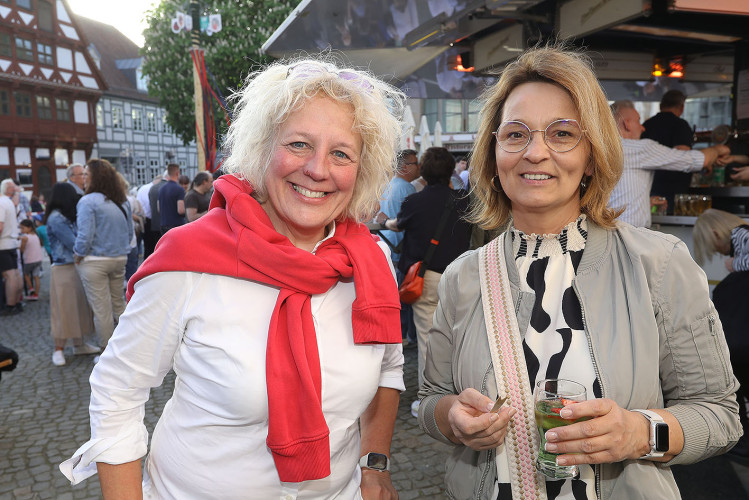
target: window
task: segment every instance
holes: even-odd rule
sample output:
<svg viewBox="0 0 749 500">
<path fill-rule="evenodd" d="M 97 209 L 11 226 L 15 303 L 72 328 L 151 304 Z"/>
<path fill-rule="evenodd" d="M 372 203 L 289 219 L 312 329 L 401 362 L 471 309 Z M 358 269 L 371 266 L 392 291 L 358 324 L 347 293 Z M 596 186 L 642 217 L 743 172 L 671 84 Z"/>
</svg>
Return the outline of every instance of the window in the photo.
<svg viewBox="0 0 749 500">
<path fill-rule="evenodd" d="M 163 115 L 162 119 L 163 123 L 163 130 L 165 134 L 172 134 L 172 130 L 170 126 L 167 122 L 167 118 L 166 115 Z"/>
<path fill-rule="evenodd" d="M 9 35 L 4 33 L 0 33 L 0 56 L 11 57 L 12 55 L 11 40 Z"/>
<path fill-rule="evenodd" d="M 96 106 L 96 124 L 98 128 L 104 128 L 104 116 L 103 107 L 101 103 L 97 103 Z"/>
<path fill-rule="evenodd" d="M 446 99 L 442 101 L 443 109 L 443 131 L 447 133 L 463 132 L 462 101 L 463 100 L 453 99 Z"/>
<path fill-rule="evenodd" d="M 51 45 L 41 43 L 37 43 L 37 55 L 39 63 L 41 64 L 53 66 L 54 64 L 53 49 Z"/>
<path fill-rule="evenodd" d="M 143 129 L 142 111 L 139 109 L 133 109 L 132 112 L 133 129 L 137 131 L 142 131 Z"/>
<path fill-rule="evenodd" d="M 156 120 L 155 113 L 151 111 L 147 111 L 147 128 L 148 132 L 157 132 L 156 127 Z"/>
<path fill-rule="evenodd" d="M 145 158 L 140 158 L 136 156 L 135 164 L 135 168 L 131 175 L 133 179 L 133 185 L 137 185 L 139 186 L 148 183 L 151 179 L 148 178 L 148 171 L 146 168 L 146 162 Z"/>
<path fill-rule="evenodd" d="M 18 60 L 32 61 L 34 60 L 33 55 L 33 48 L 32 41 L 20 38 L 16 38 L 16 56 Z"/>
<path fill-rule="evenodd" d="M 481 106 L 478 100 L 473 100 L 468 103 L 468 109 L 467 132 L 475 132 L 478 130 L 479 118 L 479 113 Z"/>
<path fill-rule="evenodd" d="M 39 119 L 52 120 L 52 112 L 51 99 L 46 96 L 41 96 L 37 95 L 36 98 L 37 110 L 37 114 Z"/>
<path fill-rule="evenodd" d="M 56 112 L 58 121 L 70 121 L 70 112 L 69 101 L 58 98 L 56 101 Z"/>
<path fill-rule="evenodd" d="M 149 162 L 149 168 L 150 172 L 149 179 L 152 179 L 162 174 L 160 166 L 160 163 L 158 159 L 150 159 Z"/>
<path fill-rule="evenodd" d="M 32 113 L 31 98 L 29 94 L 25 92 L 20 92 L 16 91 L 18 92 L 14 92 L 14 98 L 16 110 L 16 116 L 23 118 L 32 118 Z"/>
<path fill-rule="evenodd" d="M 39 29 L 49 32 L 53 32 L 53 9 L 51 3 L 43 0 L 39 0 L 37 5 L 38 19 L 38 25 Z"/>
<path fill-rule="evenodd" d="M 112 127 L 116 129 L 122 129 L 124 124 L 124 115 L 122 107 L 118 106 L 112 106 Z"/>
<path fill-rule="evenodd" d="M 142 70 L 139 66 L 136 70 L 136 81 L 138 90 L 144 92 L 148 92 L 148 84 L 149 82 L 148 77 L 142 74 Z"/>
<path fill-rule="evenodd" d="M 424 110 L 423 114 L 427 117 L 427 124 L 429 128 L 430 133 L 433 133 L 436 123 L 439 119 L 438 115 L 438 111 L 439 99 L 424 99 Z M 416 135 L 420 135 L 420 122 L 417 122 L 415 131 L 414 131 Z"/>
<path fill-rule="evenodd" d="M 16 3 L 19 8 L 27 9 L 28 10 L 32 10 L 32 0 L 16 0 Z"/>
<path fill-rule="evenodd" d="M 10 105 L 9 96 L 8 92 L 4 90 L 0 90 L 0 115 L 10 115 Z"/>
</svg>

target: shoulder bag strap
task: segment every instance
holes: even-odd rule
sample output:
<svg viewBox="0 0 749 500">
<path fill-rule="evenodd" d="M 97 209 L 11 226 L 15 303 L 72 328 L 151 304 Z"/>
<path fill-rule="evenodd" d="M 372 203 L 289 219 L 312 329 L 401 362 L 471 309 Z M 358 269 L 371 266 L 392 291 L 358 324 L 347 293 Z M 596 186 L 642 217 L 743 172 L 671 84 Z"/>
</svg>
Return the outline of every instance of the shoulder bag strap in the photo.
<svg viewBox="0 0 749 500">
<path fill-rule="evenodd" d="M 479 250 L 479 266 L 482 300 L 486 328 L 498 394 L 507 396 L 507 404 L 518 410 L 508 426 L 504 448 L 509 465 L 512 494 L 514 500 L 547 500 L 545 481 L 535 467 L 540 438 L 535 423 L 532 389 L 529 379 L 509 282 L 504 252 L 506 233 L 502 234 Z"/>
<path fill-rule="evenodd" d="M 448 193 L 448 199 L 445 205 L 441 218 L 439 222 L 434 236 L 431 241 L 421 265 L 418 273 L 419 277 L 423 277 L 436 251 L 441 236 L 453 207 L 453 198 L 452 193 Z"/>
</svg>

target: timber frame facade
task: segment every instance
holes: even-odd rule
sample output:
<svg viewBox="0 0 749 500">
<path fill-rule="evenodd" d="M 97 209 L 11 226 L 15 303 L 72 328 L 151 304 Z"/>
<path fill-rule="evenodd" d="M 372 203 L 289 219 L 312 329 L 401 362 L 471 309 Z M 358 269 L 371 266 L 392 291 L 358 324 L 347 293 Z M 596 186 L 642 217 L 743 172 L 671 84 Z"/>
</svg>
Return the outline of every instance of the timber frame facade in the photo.
<svg viewBox="0 0 749 500">
<path fill-rule="evenodd" d="M 90 156 L 97 140 L 96 125 L 96 104 L 106 87 L 105 80 L 87 50 L 88 44 L 65 0 L 0 0 L 0 178 L 12 177 L 18 181 L 25 190 L 46 194 L 53 183 L 64 179 L 67 166 L 71 163 L 85 163 Z"/>
</svg>

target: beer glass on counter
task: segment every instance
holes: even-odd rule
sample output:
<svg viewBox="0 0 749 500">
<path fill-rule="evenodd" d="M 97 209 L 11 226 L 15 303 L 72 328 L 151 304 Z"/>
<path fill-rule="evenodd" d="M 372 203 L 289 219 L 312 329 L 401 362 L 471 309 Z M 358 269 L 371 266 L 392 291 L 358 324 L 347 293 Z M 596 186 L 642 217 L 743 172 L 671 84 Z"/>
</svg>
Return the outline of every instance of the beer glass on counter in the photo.
<svg viewBox="0 0 749 500">
<path fill-rule="evenodd" d="M 675 194 L 674 215 L 679 216 L 698 216 L 708 209 L 712 207 L 712 200 L 710 195 L 690 194 Z"/>
</svg>

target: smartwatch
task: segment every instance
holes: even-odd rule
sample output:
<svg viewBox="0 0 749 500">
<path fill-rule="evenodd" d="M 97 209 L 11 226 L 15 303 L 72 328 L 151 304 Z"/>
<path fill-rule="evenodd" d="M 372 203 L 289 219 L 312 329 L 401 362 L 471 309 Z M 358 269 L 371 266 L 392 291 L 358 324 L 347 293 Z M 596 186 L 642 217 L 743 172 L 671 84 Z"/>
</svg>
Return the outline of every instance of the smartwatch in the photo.
<svg viewBox="0 0 749 500">
<path fill-rule="evenodd" d="M 635 409 L 630 411 L 639 412 L 646 417 L 650 424 L 650 437 L 649 442 L 651 447 L 650 452 L 640 457 L 641 459 L 663 457 L 669 448 L 669 426 L 659 414 L 654 411 Z"/>
<path fill-rule="evenodd" d="M 383 472 L 389 471 L 390 461 L 386 455 L 378 453 L 368 453 L 360 458 L 359 465 L 363 468 L 371 469 Z"/>
</svg>

